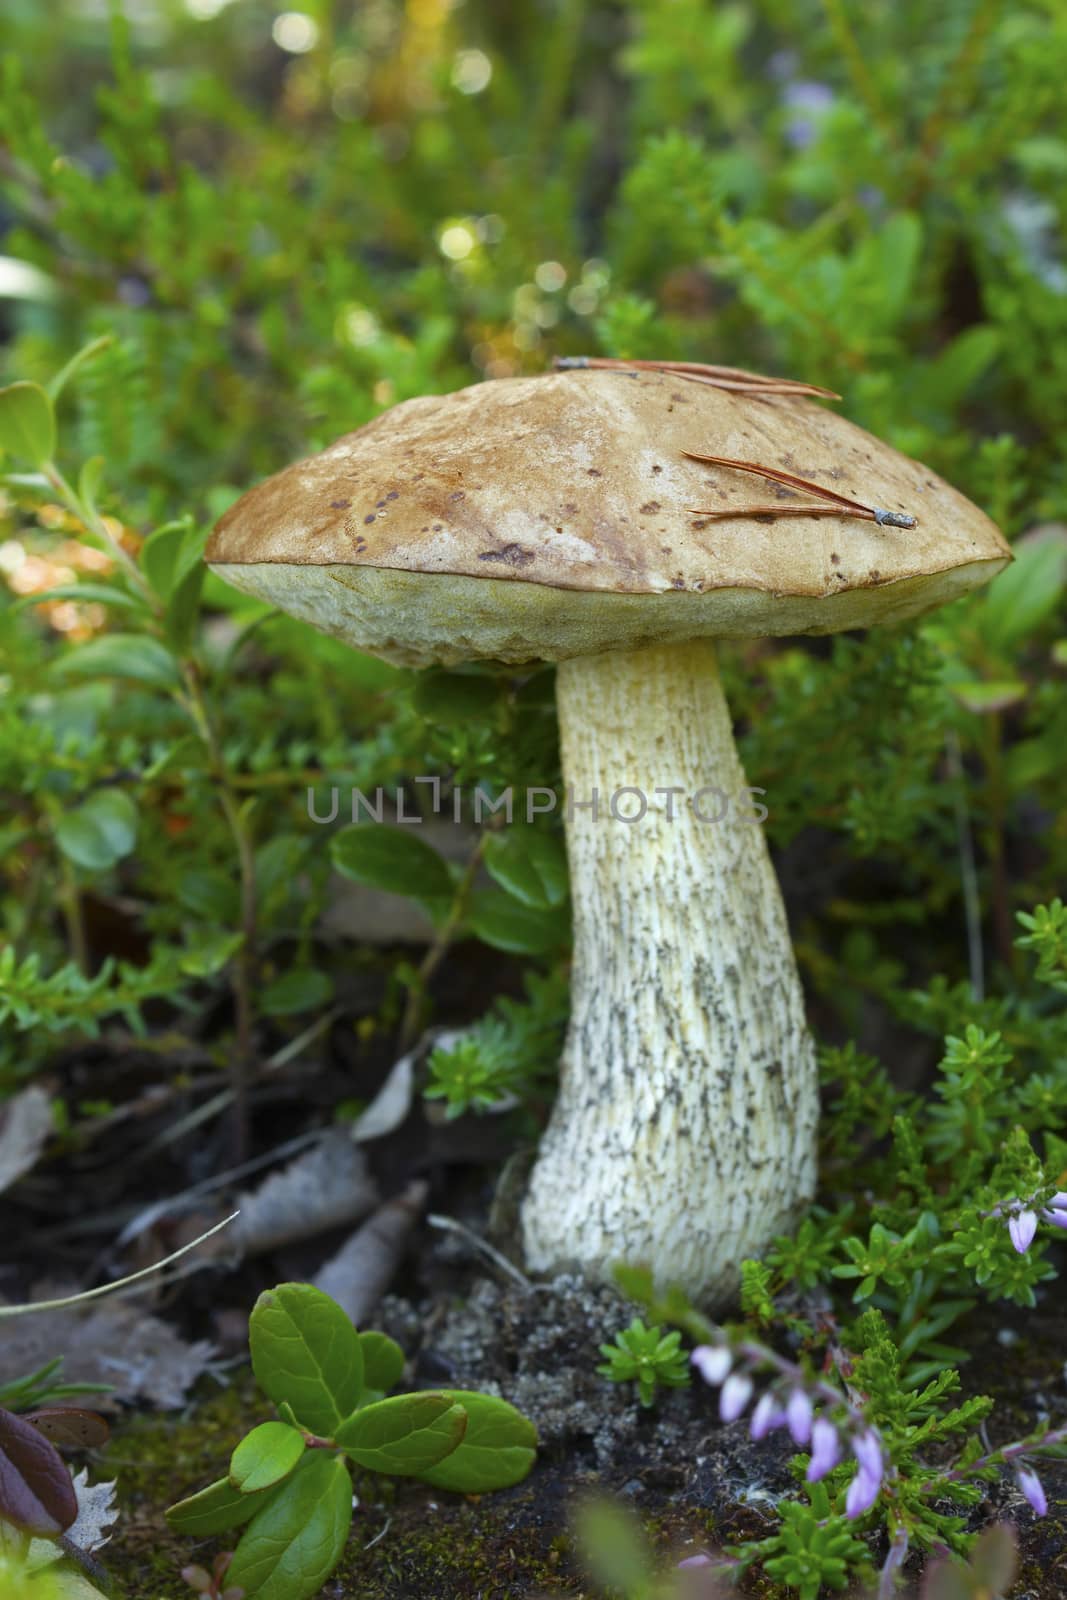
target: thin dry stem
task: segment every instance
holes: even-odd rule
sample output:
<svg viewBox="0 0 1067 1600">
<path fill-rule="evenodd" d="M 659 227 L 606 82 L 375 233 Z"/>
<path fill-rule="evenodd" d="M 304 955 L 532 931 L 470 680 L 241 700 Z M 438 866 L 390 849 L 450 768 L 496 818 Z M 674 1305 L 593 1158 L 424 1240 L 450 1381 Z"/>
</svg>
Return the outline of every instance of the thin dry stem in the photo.
<svg viewBox="0 0 1067 1600">
<path fill-rule="evenodd" d="M 646 370 L 668 373 L 685 380 L 699 382 L 730 391 L 754 394 L 777 394 L 838 400 L 842 397 L 833 391 L 804 381 L 755 373 L 745 369 L 694 362 L 655 361 L 579 356 L 555 358 L 554 365 L 557 370 L 588 369 L 604 369 L 631 372 Z"/>
</svg>

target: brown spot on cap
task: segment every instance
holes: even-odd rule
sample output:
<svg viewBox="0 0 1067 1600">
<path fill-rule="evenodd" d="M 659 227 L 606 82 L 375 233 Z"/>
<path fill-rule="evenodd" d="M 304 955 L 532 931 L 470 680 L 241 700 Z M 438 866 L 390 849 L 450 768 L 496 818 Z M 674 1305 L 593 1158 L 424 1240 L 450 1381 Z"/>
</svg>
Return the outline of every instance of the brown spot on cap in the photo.
<svg viewBox="0 0 1067 1600">
<path fill-rule="evenodd" d="M 497 551 L 488 551 L 478 555 L 478 560 L 482 562 L 500 562 L 510 566 L 523 567 L 527 566 L 535 560 L 534 553 L 525 549 L 518 544 L 512 543 Z"/>
</svg>

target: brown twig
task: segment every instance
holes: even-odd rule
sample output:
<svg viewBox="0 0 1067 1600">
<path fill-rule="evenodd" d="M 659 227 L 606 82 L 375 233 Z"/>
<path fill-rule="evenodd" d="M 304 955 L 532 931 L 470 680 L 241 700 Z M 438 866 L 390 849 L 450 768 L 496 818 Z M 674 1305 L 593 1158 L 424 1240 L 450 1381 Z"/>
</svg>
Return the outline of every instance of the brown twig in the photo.
<svg viewBox="0 0 1067 1600">
<path fill-rule="evenodd" d="M 596 369 L 618 370 L 630 373 L 643 370 L 662 372 L 690 381 L 698 382 L 730 391 L 755 394 L 777 394 L 838 400 L 842 397 L 833 391 L 804 381 L 754 373 L 743 369 L 692 362 L 654 361 L 578 356 L 554 358 L 554 366 L 557 370 Z"/>
<path fill-rule="evenodd" d="M 791 488 L 814 494 L 829 504 L 814 507 L 750 506 L 709 510 L 689 508 L 692 514 L 710 519 L 719 520 L 745 516 L 849 516 L 874 521 L 880 526 L 911 528 L 916 527 L 916 519 L 910 515 L 867 505 L 784 470 L 756 463 L 682 450 L 682 455 L 697 462 L 748 472 Z"/>
</svg>

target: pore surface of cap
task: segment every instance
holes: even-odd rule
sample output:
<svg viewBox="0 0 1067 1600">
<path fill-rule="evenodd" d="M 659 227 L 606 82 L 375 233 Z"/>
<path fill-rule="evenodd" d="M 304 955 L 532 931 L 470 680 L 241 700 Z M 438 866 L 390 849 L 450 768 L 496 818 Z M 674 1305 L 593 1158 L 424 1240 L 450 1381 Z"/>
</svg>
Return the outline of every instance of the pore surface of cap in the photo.
<svg viewBox="0 0 1067 1600">
<path fill-rule="evenodd" d="M 207 559 L 227 580 L 361 647 L 410 664 L 489 657 L 509 661 L 552 659 L 679 638 L 833 632 L 908 617 L 984 582 L 1011 557 L 994 523 L 944 480 L 813 400 L 748 396 L 690 383 L 666 373 L 587 370 L 485 382 L 457 392 L 404 402 L 310 459 L 296 463 L 252 489 L 225 514 L 208 544 Z M 762 463 L 867 504 L 915 517 L 916 527 L 902 530 L 846 516 L 753 518 L 745 506 L 817 504 L 811 497 L 727 468 L 709 467 L 683 457 L 686 450 Z M 739 513 L 722 521 L 702 518 L 693 507 Z"/>
</svg>

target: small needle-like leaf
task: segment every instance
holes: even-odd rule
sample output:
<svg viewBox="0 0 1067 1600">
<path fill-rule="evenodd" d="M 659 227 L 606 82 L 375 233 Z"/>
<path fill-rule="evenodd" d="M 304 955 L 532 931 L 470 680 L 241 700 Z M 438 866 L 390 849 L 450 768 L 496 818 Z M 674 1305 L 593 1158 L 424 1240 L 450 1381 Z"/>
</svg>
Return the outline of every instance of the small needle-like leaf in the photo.
<svg viewBox="0 0 1067 1600">
<path fill-rule="evenodd" d="M 744 369 L 703 363 L 639 360 L 579 356 L 555 358 L 554 365 L 557 370 L 590 369 L 607 369 L 632 373 L 642 370 L 656 371 L 730 391 L 754 394 L 777 394 L 838 400 L 842 397 L 833 391 L 804 381 L 755 373 Z"/>
<path fill-rule="evenodd" d="M 870 506 L 781 469 L 757 463 L 687 451 L 682 451 L 683 456 L 698 462 L 748 472 L 790 488 L 807 492 L 827 503 L 821 506 L 798 506 L 764 505 L 710 509 L 689 508 L 692 514 L 713 520 L 721 520 L 747 516 L 849 516 L 874 521 L 880 525 L 911 529 L 916 526 L 916 519 L 908 514 Z"/>
</svg>

